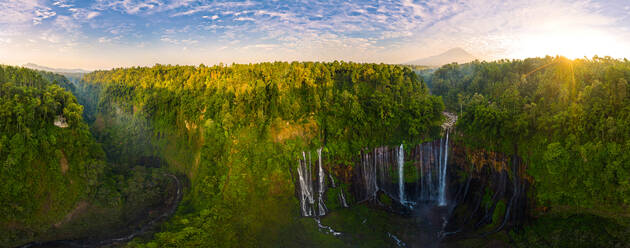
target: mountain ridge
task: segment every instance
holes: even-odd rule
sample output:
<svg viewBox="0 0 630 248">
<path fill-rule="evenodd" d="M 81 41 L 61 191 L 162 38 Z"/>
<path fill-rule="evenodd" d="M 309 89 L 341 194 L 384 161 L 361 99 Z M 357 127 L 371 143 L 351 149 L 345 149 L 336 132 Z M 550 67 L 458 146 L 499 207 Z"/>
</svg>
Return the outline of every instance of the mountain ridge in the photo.
<svg viewBox="0 0 630 248">
<path fill-rule="evenodd" d="M 461 48 L 457 47 L 456 48 L 452 48 L 442 53 L 435 55 L 431 56 L 410 61 L 404 64 L 434 66 L 440 66 L 451 63 L 455 62 L 460 63 L 466 63 L 475 60 L 477 58 Z"/>
<path fill-rule="evenodd" d="M 69 73 L 73 74 L 80 73 L 82 74 L 91 72 L 92 71 L 78 68 L 71 69 L 63 68 L 53 68 L 32 63 L 29 62 L 21 66 L 30 69 L 39 70 L 52 72 L 59 73 Z"/>
</svg>

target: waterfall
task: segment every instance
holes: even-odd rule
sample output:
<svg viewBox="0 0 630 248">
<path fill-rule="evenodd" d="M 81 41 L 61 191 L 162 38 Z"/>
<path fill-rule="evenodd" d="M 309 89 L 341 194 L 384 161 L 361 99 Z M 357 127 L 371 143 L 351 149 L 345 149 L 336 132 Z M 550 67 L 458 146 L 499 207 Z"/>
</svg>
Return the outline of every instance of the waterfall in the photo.
<svg viewBox="0 0 630 248">
<path fill-rule="evenodd" d="M 448 161 L 448 151 L 449 143 L 448 141 L 449 137 L 449 133 L 447 129 L 446 134 L 446 136 L 444 144 L 443 153 L 443 157 L 445 158 L 441 162 L 440 170 L 439 199 L 438 205 L 441 206 L 445 206 L 446 204 L 446 195 L 445 191 L 446 185 L 446 176 Z"/>
<path fill-rule="evenodd" d="M 325 203 L 323 198 L 324 196 L 326 184 L 325 183 L 325 174 L 322 167 L 322 158 L 321 154 L 322 148 L 317 149 L 318 157 L 318 184 L 319 182 L 318 189 L 318 206 L 319 216 L 322 216 L 326 214 L 326 208 Z"/>
<path fill-rule="evenodd" d="M 406 247 L 406 244 L 401 240 L 397 237 L 389 232 L 387 232 L 387 235 L 391 238 L 396 242 L 397 247 Z"/>
<path fill-rule="evenodd" d="M 299 196 L 301 208 L 301 212 L 303 216 L 313 216 L 313 207 L 314 199 L 313 195 L 311 173 L 310 160 L 307 160 L 305 152 L 302 152 L 303 159 L 299 161 L 297 172 L 298 172 L 299 184 L 300 191 L 299 192 Z M 310 153 L 309 156 L 310 159 Z"/>
<path fill-rule="evenodd" d="M 365 149 L 359 154 L 360 158 L 354 166 L 353 187 L 352 193 L 358 204 L 367 201 L 380 202 L 379 193 L 399 202 L 403 206 L 410 208 L 417 204 L 430 204 L 441 206 L 447 206 L 447 175 L 448 169 L 450 128 L 445 128 L 444 136 L 436 140 L 419 144 L 413 148 L 409 148 L 406 155 L 403 143 L 396 147 L 390 147 L 384 146 L 371 149 Z M 311 153 L 302 152 L 297 171 L 298 177 L 296 184 L 299 188 L 298 193 L 302 216 L 325 216 L 329 211 L 326 205 L 327 176 L 331 187 L 340 189 L 336 196 L 341 207 L 349 207 L 343 187 L 336 187 L 334 176 L 330 173 L 326 174 L 324 167 L 324 158 L 320 147 L 317 151 L 317 164 L 313 165 L 311 158 Z M 414 181 L 405 181 L 405 161 L 410 165 L 407 169 L 407 179 L 415 177 Z"/>
<path fill-rule="evenodd" d="M 339 196 L 339 202 L 341 203 L 342 207 L 347 208 L 350 206 L 347 203 L 343 189 L 343 188 L 340 187 Z"/>
<path fill-rule="evenodd" d="M 379 190 L 377 179 L 377 161 L 376 156 L 370 157 L 370 152 L 363 152 L 360 166 L 361 172 L 361 178 L 363 179 L 363 183 L 365 190 L 365 199 L 363 200 L 375 199 Z M 376 154 L 378 150 L 374 149 L 374 154 Z"/>
<path fill-rule="evenodd" d="M 323 160 L 321 152 L 321 148 L 317 150 L 318 157 L 317 160 L 317 195 L 315 196 L 312 173 L 313 169 L 310 152 L 306 157 L 306 152 L 302 152 L 302 159 L 299 160 L 297 171 L 298 175 L 299 191 L 298 190 L 302 216 L 324 216 L 327 212 L 327 208 L 325 202 L 326 181 L 325 179 L 326 175 L 322 166 Z M 315 210 L 315 198 L 317 198 L 317 207 Z"/>
<path fill-rule="evenodd" d="M 314 191 L 312 173 L 313 170 L 311 156 L 310 152 L 307 160 L 306 152 L 302 151 L 302 159 L 299 159 L 299 163 L 297 169 L 299 189 L 298 193 L 300 202 L 302 216 L 307 217 L 313 217 L 318 226 L 319 230 L 334 236 L 340 236 L 342 233 L 335 231 L 332 227 L 321 224 L 320 217 L 325 215 L 327 212 L 327 208 L 325 204 L 326 180 L 325 181 L 326 175 L 323 168 L 322 148 L 317 149 L 317 181 L 317 208 L 315 212 L 314 205 L 315 195 Z M 344 207 L 348 207 L 343 192 L 343 188 L 340 189 L 340 201 Z M 334 182 L 331 175 L 329 174 L 331 182 Z"/>
<path fill-rule="evenodd" d="M 331 186 L 332 188 L 336 188 L 336 183 L 335 185 L 334 177 L 332 175 L 332 171 L 328 173 L 330 181 L 331 182 Z"/>
<path fill-rule="evenodd" d="M 322 230 L 323 230 L 328 233 L 333 235 L 334 236 L 339 236 L 343 233 L 335 231 L 334 229 L 329 226 L 323 225 L 320 220 L 319 218 L 315 218 L 315 222 L 317 223 L 319 229 Z"/>
<path fill-rule="evenodd" d="M 398 178 L 399 196 L 399 200 L 402 205 L 405 205 L 406 201 L 405 201 L 404 180 L 404 153 L 403 144 L 401 144 L 398 150 L 398 156 L 397 160 L 398 164 Z"/>
</svg>

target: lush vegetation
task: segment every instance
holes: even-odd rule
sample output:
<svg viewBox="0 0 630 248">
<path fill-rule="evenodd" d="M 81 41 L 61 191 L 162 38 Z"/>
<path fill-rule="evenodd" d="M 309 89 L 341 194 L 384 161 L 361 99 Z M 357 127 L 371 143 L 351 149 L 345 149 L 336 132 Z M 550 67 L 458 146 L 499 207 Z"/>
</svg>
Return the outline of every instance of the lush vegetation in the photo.
<svg viewBox="0 0 630 248">
<path fill-rule="evenodd" d="M 77 87 L 81 93 L 98 92 L 97 101 L 88 102 L 94 97 L 77 96 L 85 101 L 87 111 L 86 119 L 94 121 L 92 126 L 96 139 L 103 143 L 106 153 L 121 163 L 127 163 L 139 156 L 158 156 L 164 158 L 172 169 L 187 174 L 191 180 L 191 188 L 179 213 L 147 246 L 178 246 L 203 244 L 210 246 L 271 246 L 286 242 L 288 230 L 294 229 L 299 215 L 290 174 L 295 168 L 299 153 L 323 146 L 342 164 L 351 164 L 352 160 L 361 149 L 387 144 L 416 143 L 430 138 L 438 132 L 443 106 L 439 98 L 429 95 L 426 87 L 409 68 L 390 65 L 343 63 L 278 63 L 248 65 L 212 66 L 171 66 L 159 65 L 149 68 L 132 68 L 93 72 L 85 76 L 83 85 Z"/>
<path fill-rule="evenodd" d="M 384 145 L 413 144 L 434 139 L 439 133 L 444 108 L 459 115 L 454 139 L 472 150 L 484 151 L 489 154 L 518 155 L 527 167 L 524 177 L 531 185 L 529 191 L 538 208 L 532 214 L 539 219 L 512 237 L 517 244 L 543 246 L 575 245 L 571 240 L 553 238 L 550 234 L 585 239 L 576 244 L 613 245 L 625 241 L 630 199 L 630 80 L 630 62 L 606 58 L 569 60 L 560 56 L 533 59 L 446 65 L 434 71 L 393 65 L 344 63 L 266 63 L 245 65 L 187 66 L 160 65 L 93 72 L 71 82 L 61 75 L 5 66 L 0 67 L 0 181 L 0 231 L 5 232 L 0 242 L 13 244 L 34 239 L 64 237 L 62 233 L 95 233 L 82 227 L 89 223 L 104 230 L 113 230 L 118 223 L 97 221 L 103 213 L 128 224 L 161 200 L 160 194 L 169 189 L 165 173 L 181 173 L 189 178 L 187 191 L 176 215 L 152 239 L 131 241 L 130 246 L 148 247 L 203 246 L 219 247 L 282 246 L 336 246 L 354 244 L 383 246 L 385 237 L 375 237 L 390 230 L 386 220 L 393 217 L 361 206 L 341 211 L 335 199 L 330 200 L 329 208 L 339 210 L 323 220 L 353 234 L 339 240 L 318 232 L 314 222 L 300 217 L 292 179 L 300 154 L 323 146 L 339 174 L 349 174 L 359 152 L 363 149 Z M 65 220 L 68 213 L 81 206 L 81 201 L 93 207 L 82 218 Z M 376 223 L 378 228 L 368 228 L 357 223 L 365 220 Z M 61 116 L 68 123 L 65 128 L 53 125 Z M 548 223 L 563 223 L 575 229 L 552 227 Z M 47 232 L 52 224 L 70 223 Z M 608 229 L 602 231 L 597 222 L 607 223 Z M 427 84 L 417 78 L 416 73 L 427 79 Z M 333 198 L 338 189 L 331 189 L 329 198 Z M 486 192 L 488 202 L 493 192 Z M 491 218 L 496 223 L 500 216 Z"/>
<path fill-rule="evenodd" d="M 2 164 L 0 168 L 0 220 L 2 232 L 6 234 L 0 242 L 5 243 L 19 232 L 32 233 L 44 230 L 70 210 L 78 200 L 84 198 L 90 191 L 90 187 L 96 184 L 97 174 L 103 169 L 100 160 L 104 153 L 91 137 L 87 125 L 82 122 L 82 108 L 71 93 L 57 85 L 58 81 L 51 83 L 35 71 L 16 67 L 0 66 L 0 160 Z M 65 118 L 66 128 L 55 126 L 53 122 L 60 117 Z"/>
<path fill-rule="evenodd" d="M 568 208 L 591 212 L 605 216 L 625 216 L 630 205 L 630 122 L 630 61 L 596 57 L 589 59 L 570 60 L 562 57 L 546 57 L 521 60 L 486 62 L 474 62 L 462 65 L 450 64 L 439 69 L 431 76 L 432 92 L 443 97 L 446 106 L 451 111 L 461 113 L 456 127 L 462 134 L 462 140 L 471 147 L 518 155 L 525 159 L 528 174 L 533 185 L 534 195 L 539 207 L 560 210 Z"/>
<path fill-rule="evenodd" d="M 162 205 L 164 198 L 168 196 L 165 192 L 172 184 L 171 179 L 166 178 L 163 170 L 133 165 L 125 166 L 112 166 L 104 161 L 105 155 L 100 145 L 95 141 L 82 117 L 83 108 L 69 90 L 76 90 L 75 86 L 62 75 L 9 66 L 0 66 L 0 183 L 0 247 L 11 247 L 34 241 L 91 237 L 107 237 L 128 232 L 126 227 L 141 224 L 148 209 L 154 209 Z M 142 165 L 155 167 L 154 161 L 147 161 Z"/>
</svg>

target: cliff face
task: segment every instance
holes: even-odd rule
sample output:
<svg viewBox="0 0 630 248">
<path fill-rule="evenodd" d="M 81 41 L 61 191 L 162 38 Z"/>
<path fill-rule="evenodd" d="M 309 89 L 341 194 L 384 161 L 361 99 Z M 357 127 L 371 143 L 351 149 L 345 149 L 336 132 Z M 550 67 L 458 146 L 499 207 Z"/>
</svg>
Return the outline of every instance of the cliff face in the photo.
<svg viewBox="0 0 630 248">
<path fill-rule="evenodd" d="M 524 174 L 524 165 L 518 157 L 477 150 L 471 150 L 447 138 L 448 132 L 443 138 L 414 146 L 380 147 L 364 151 L 357 155 L 352 166 L 334 164 L 333 159 L 321 154 L 321 149 L 316 153 L 304 152 L 294 173 L 296 195 L 300 201 L 302 216 L 319 218 L 344 208 L 367 204 L 373 208 L 395 213 L 422 226 L 402 227 L 412 229 L 417 228 L 433 234 L 421 242 L 441 242 L 444 238 L 451 239 L 461 234 L 487 235 L 522 224 L 527 216 L 528 204 L 526 191 L 529 186 L 529 182 Z M 418 240 L 410 236 L 411 240 Z"/>
<path fill-rule="evenodd" d="M 503 154 L 478 150 L 472 150 L 458 144 L 453 144 L 453 158 L 449 188 L 452 190 L 451 207 L 452 211 L 444 232 L 451 234 L 473 232 L 483 236 L 523 224 L 531 207 L 531 203 L 527 200 L 527 191 L 530 186 L 530 182 L 525 172 L 525 165 L 519 157 L 514 155 L 510 156 Z"/>
</svg>

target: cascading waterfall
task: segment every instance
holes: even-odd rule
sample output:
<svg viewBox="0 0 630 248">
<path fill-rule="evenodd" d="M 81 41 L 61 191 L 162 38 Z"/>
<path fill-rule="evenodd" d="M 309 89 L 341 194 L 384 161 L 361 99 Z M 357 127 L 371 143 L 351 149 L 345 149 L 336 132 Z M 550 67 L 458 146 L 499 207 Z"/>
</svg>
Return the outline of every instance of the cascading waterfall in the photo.
<svg viewBox="0 0 630 248">
<path fill-rule="evenodd" d="M 320 217 L 326 215 L 329 211 L 326 206 L 326 200 L 327 186 L 332 190 L 327 192 L 331 198 L 336 194 L 338 206 L 348 208 L 346 193 L 351 194 L 352 204 L 360 204 L 367 201 L 388 207 L 392 210 L 397 211 L 403 209 L 402 213 L 410 213 L 403 208 L 411 209 L 420 206 L 420 210 L 411 213 L 424 213 L 422 209 L 431 209 L 435 206 L 441 207 L 438 211 L 443 211 L 448 202 L 447 176 L 450 150 L 449 143 L 450 132 L 456 120 L 456 115 L 446 114 L 448 121 L 442 126 L 445 136 L 436 140 L 419 144 L 414 147 L 410 146 L 406 147 L 402 144 L 392 147 L 383 146 L 362 150 L 354 165 L 350 168 L 341 166 L 335 169 L 336 173 L 331 169 L 326 173 L 324 166 L 325 161 L 322 155 L 322 148 L 317 149 L 317 167 L 314 167 L 311 158 L 311 153 L 303 152 L 298 165 L 297 172 L 298 178 L 295 182 L 300 203 L 302 216 L 313 218 L 321 231 L 335 236 L 342 235 L 331 227 L 322 224 Z M 400 246 L 406 245 L 390 232 L 388 235 Z M 447 223 L 449 219 L 443 218 L 442 230 Z M 340 180 L 339 186 L 335 183 L 335 179 Z M 351 184 L 349 188 L 344 188 L 347 183 Z M 330 184 L 326 184 L 326 176 Z M 458 192 L 453 199 L 457 198 Z"/>
<path fill-rule="evenodd" d="M 319 182 L 318 189 L 318 206 L 319 216 L 322 216 L 326 214 L 326 206 L 324 200 L 324 194 L 326 189 L 325 178 L 325 174 L 322 167 L 322 156 L 321 154 L 322 148 L 317 149 L 318 157 L 318 184 Z"/>
<path fill-rule="evenodd" d="M 332 172 L 331 172 L 327 175 L 329 175 L 330 183 L 331 181 L 331 186 L 332 188 L 336 188 L 336 185 L 334 179 L 332 175 Z"/>
<path fill-rule="evenodd" d="M 402 205 L 406 205 L 405 195 L 404 184 L 404 153 L 403 144 L 401 144 L 398 150 L 398 176 L 399 196 L 399 200 Z"/>
<path fill-rule="evenodd" d="M 327 233 L 337 236 L 341 235 L 341 233 L 336 231 L 332 228 L 321 223 L 320 217 L 325 215 L 327 212 L 327 208 L 325 204 L 324 198 L 326 190 L 326 176 L 323 167 L 322 147 L 317 150 L 318 159 L 317 164 L 317 207 L 315 212 L 314 206 L 315 194 L 313 189 L 312 166 L 310 152 L 307 160 L 306 152 L 302 152 L 302 159 L 299 160 L 298 169 L 297 168 L 299 186 L 300 190 L 298 191 L 300 202 L 302 216 L 309 217 L 314 217 L 319 229 Z M 348 207 L 348 205 L 343 194 L 343 189 L 341 189 L 340 194 L 341 202 L 344 207 Z M 331 177 L 331 182 L 334 182 L 332 176 Z"/>
<path fill-rule="evenodd" d="M 446 195 L 445 191 L 446 185 L 446 176 L 448 161 L 448 151 L 449 143 L 448 141 L 449 137 L 449 133 L 447 129 L 446 134 L 446 136 L 444 144 L 443 152 L 443 161 L 441 161 L 440 172 L 439 192 L 439 196 L 438 205 L 441 206 L 445 206 L 446 204 Z"/>
<path fill-rule="evenodd" d="M 447 179 L 449 148 L 449 129 L 446 127 L 444 137 L 438 140 L 420 144 L 413 148 L 409 149 L 406 155 L 403 143 L 395 148 L 379 147 L 361 152 L 360 159 L 355 167 L 355 175 L 353 182 L 355 188 L 352 192 L 357 202 L 372 201 L 379 201 L 378 194 L 382 193 L 393 199 L 397 200 L 401 205 L 410 208 L 419 203 L 447 206 Z M 317 150 L 317 168 L 313 167 L 310 153 L 303 152 L 298 167 L 299 188 L 298 192 L 303 216 L 325 216 L 328 211 L 325 200 L 325 196 L 327 188 L 326 177 L 328 177 L 332 187 L 336 187 L 332 173 L 326 174 L 323 164 L 322 148 Z M 337 197 L 340 205 L 344 207 L 348 207 L 343 187 L 340 187 Z M 406 173 L 412 173 L 406 179 L 415 178 L 415 182 L 405 182 L 405 164 L 406 160 L 414 165 Z M 412 169 L 415 168 L 415 175 Z"/>
<path fill-rule="evenodd" d="M 322 149 L 321 148 L 317 150 L 318 157 L 317 164 L 317 207 L 315 210 L 315 195 L 312 177 L 312 164 L 310 152 L 307 160 L 306 152 L 302 152 L 302 158 L 299 162 L 297 172 L 298 172 L 299 186 L 299 194 L 302 216 L 322 216 L 326 214 L 327 210 L 324 199 L 326 188 L 326 181 L 325 179 L 326 175 L 323 169 L 322 162 L 323 158 L 321 153 Z"/>
<path fill-rule="evenodd" d="M 445 206 L 447 202 L 446 199 L 447 176 L 448 166 L 449 142 L 449 133 L 446 129 L 445 137 L 437 141 L 420 144 L 415 151 L 415 156 L 417 160 L 420 178 L 418 183 L 419 183 L 420 192 L 418 194 L 418 201 L 423 202 L 430 202 L 437 203 L 438 206 Z"/>
<path fill-rule="evenodd" d="M 366 200 L 369 199 L 375 199 L 379 190 L 377 179 L 378 179 L 377 174 L 377 170 L 378 166 L 376 166 L 378 161 L 375 157 L 371 159 L 369 151 L 362 154 L 361 165 L 361 175 L 365 189 L 366 196 Z M 376 148 L 374 153 L 377 153 Z"/>
<path fill-rule="evenodd" d="M 347 203 L 343 189 L 344 188 L 340 188 L 339 195 L 339 200 L 342 205 L 344 208 L 348 208 L 350 206 Z"/>
<path fill-rule="evenodd" d="M 358 192 L 357 199 L 363 199 L 358 202 L 377 199 L 378 194 L 382 193 L 397 201 L 403 206 L 410 208 L 419 203 L 430 203 L 445 207 L 447 203 L 447 180 L 449 145 L 449 133 L 447 129 L 444 137 L 435 141 L 423 143 L 409 150 L 409 157 L 406 156 L 403 144 L 395 148 L 383 147 L 378 147 L 368 152 L 364 150 L 361 154 L 361 159 L 355 168 L 359 179 L 360 186 L 363 190 Z M 415 182 L 405 182 L 405 161 L 412 162 L 416 171 L 412 177 L 417 178 Z M 415 187 L 407 187 L 415 184 Z"/>
<path fill-rule="evenodd" d="M 298 169 L 297 169 L 299 181 L 299 189 L 300 187 L 299 196 L 302 216 L 313 216 L 313 208 L 314 200 L 312 186 L 311 174 L 310 159 L 308 160 L 307 161 L 305 152 L 302 152 L 303 158 L 302 160 L 299 160 Z M 310 158 L 310 153 L 308 157 Z"/>
</svg>

